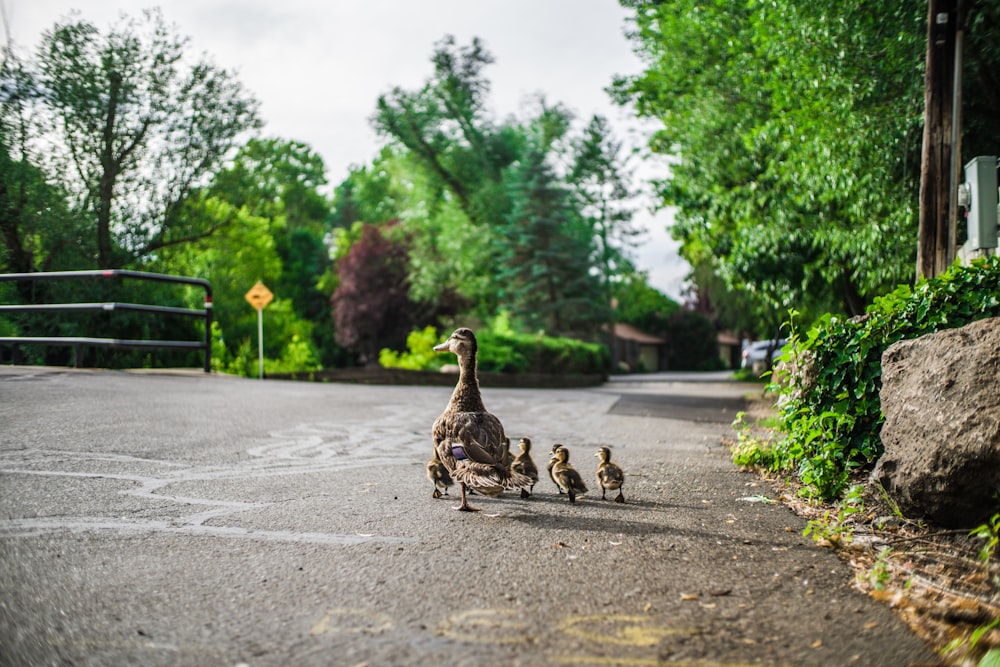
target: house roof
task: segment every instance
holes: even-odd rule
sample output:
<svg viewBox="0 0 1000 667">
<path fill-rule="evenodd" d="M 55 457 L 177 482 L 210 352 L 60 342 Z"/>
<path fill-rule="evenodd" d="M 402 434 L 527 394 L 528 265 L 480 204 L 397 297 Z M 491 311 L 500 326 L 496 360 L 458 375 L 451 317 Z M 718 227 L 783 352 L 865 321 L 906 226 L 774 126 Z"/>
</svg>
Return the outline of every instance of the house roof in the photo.
<svg viewBox="0 0 1000 667">
<path fill-rule="evenodd" d="M 626 340 L 633 341 L 642 344 L 660 345 L 666 343 L 665 339 L 657 337 L 642 331 L 631 325 L 624 323 L 615 323 L 614 328 L 614 334 L 616 338 Z"/>
<path fill-rule="evenodd" d="M 741 341 L 738 337 L 733 334 L 729 332 L 720 332 L 717 336 L 717 340 L 719 344 L 730 345 L 740 345 Z"/>
</svg>

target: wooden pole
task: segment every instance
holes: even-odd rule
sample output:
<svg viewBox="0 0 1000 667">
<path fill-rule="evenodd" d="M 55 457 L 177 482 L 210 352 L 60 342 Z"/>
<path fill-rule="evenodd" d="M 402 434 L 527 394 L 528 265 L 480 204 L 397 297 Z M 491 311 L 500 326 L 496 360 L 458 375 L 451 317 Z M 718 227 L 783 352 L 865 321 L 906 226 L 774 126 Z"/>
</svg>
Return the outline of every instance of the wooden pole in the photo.
<svg viewBox="0 0 1000 667">
<path fill-rule="evenodd" d="M 956 30 L 958 23 L 957 0 L 929 0 L 925 81 L 925 104 L 919 204 L 919 224 L 916 278 L 931 278 L 945 271 L 949 265 L 949 242 L 951 223 L 949 219 L 953 167 L 952 163 L 954 110 L 955 46 Z"/>
</svg>

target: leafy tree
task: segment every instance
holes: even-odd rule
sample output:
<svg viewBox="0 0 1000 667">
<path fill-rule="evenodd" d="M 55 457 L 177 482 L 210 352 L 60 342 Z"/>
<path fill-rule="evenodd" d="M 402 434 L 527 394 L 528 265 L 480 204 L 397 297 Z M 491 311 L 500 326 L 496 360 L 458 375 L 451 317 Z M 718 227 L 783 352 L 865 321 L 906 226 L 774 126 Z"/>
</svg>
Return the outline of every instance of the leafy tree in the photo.
<svg viewBox="0 0 1000 667">
<path fill-rule="evenodd" d="M 473 304 L 476 317 L 485 321 L 495 316 L 501 305 L 511 310 L 523 326 L 547 328 L 592 337 L 610 320 L 610 275 L 628 268 L 627 249 L 632 233 L 620 144 L 614 141 L 605 120 L 595 117 L 578 140 L 569 139 L 574 114 L 563 106 L 535 97 L 528 119 L 494 123 L 485 103 L 489 87 L 482 70 L 494 60 L 478 39 L 461 49 L 449 35 L 434 46 L 434 76 L 418 91 L 393 90 L 380 98 L 373 122 L 377 130 L 401 148 L 392 163 L 404 171 L 383 168 L 378 172 L 406 185 L 398 215 L 412 233 L 411 267 L 414 296 L 431 300 L 442 298 L 460 308 L 463 301 Z M 350 188 L 351 207 L 361 203 L 359 187 Z"/>
<path fill-rule="evenodd" d="M 338 343 L 356 354 L 361 365 L 372 365 L 378 362 L 379 351 L 383 348 L 401 349 L 416 319 L 417 305 L 410 300 L 406 266 L 408 251 L 405 240 L 400 235 L 392 233 L 400 228 L 397 220 L 384 225 L 362 224 L 360 238 L 350 246 L 350 251 L 337 262 L 338 286 L 331 299 Z"/>
<path fill-rule="evenodd" d="M 615 276 L 629 273 L 633 268 L 628 254 L 636 246 L 636 238 L 641 232 L 632 221 L 634 210 L 628 203 L 635 195 L 629 186 L 629 174 L 621 143 L 614 138 L 607 119 L 601 116 L 594 116 L 584 129 L 582 135 L 573 142 L 573 164 L 567 180 L 572 183 L 583 214 L 593 230 L 596 247 L 595 264 L 599 271 L 604 292 L 609 298 Z"/>
<path fill-rule="evenodd" d="M 87 245 L 81 220 L 67 209 L 65 192 L 55 185 L 42 168 L 36 144 L 37 132 L 31 121 L 31 110 L 40 93 L 24 63 L 12 51 L 4 48 L 0 65 L 0 233 L 4 241 L 0 249 L 0 265 L 5 271 L 22 273 L 40 270 L 79 268 L 82 259 L 93 253 Z M 18 283 L 23 301 L 30 301 L 40 296 L 45 286 Z"/>
<path fill-rule="evenodd" d="M 149 266 L 165 272 L 208 277 L 212 283 L 214 296 L 213 314 L 230 353 L 236 355 L 241 344 L 256 342 L 257 326 L 256 312 L 245 301 L 244 294 L 259 280 L 273 288 L 282 273 L 281 259 L 276 251 L 274 240 L 270 233 L 268 219 L 252 215 L 247 211 L 219 198 L 203 195 L 198 198 L 191 198 L 185 203 L 184 214 L 199 224 L 218 227 L 219 231 L 211 237 L 163 249 L 156 264 Z M 266 309 L 267 327 L 265 356 L 279 357 L 283 341 L 272 332 L 280 294 L 276 294 L 276 300 Z"/>
<path fill-rule="evenodd" d="M 648 284 L 646 276 L 641 273 L 632 273 L 625 276 L 620 282 L 616 283 L 614 291 L 615 319 L 656 335 L 663 335 L 667 332 L 671 317 L 680 310 L 680 305 Z"/>
<path fill-rule="evenodd" d="M 615 82 L 618 101 L 634 103 L 640 115 L 658 118 L 664 125 L 651 142 L 654 150 L 676 156 L 671 175 L 660 187 L 664 203 L 680 207 L 674 234 L 682 241 L 682 253 L 692 265 L 715 266 L 731 293 L 740 294 L 763 321 L 774 320 L 790 301 L 803 311 L 819 312 L 830 306 L 857 315 L 873 297 L 912 274 L 916 224 L 916 192 L 922 101 L 921 65 L 925 5 L 911 0 L 895 0 L 874 10 L 865 3 L 797 0 L 785 3 L 700 3 L 689 0 L 658 2 L 623 0 L 622 5 L 634 11 L 634 41 L 648 66 L 640 76 Z"/>
<path fill-rule="evenodd" d="M 610 319 L 610 303 L 601 300 L 599 278 L 590 272 L 593 243 L 590 227 L 573 206 L 570 192 L 559 183 L 542 150 L 530 149 L 520 163 L 513 169 L 509 195 L 514 204 L 503 230 L 503 252 L 499 275 L 502 299 L 529 329 L 542 329 L 557 335 L 577 334 L 585 336 Z"/>
<path fill-rule="evenodd" d="M 473 223 L 483 225 L 498 222 L 507 208 L 502 185 L 502 171 L 514 161 L 518 155 L 517 132 L 507 126 L 495 127 L 485 107 L 490 84 L 482 75 L 483 68 L 495 60 L 478 38 L 474 38 L 469 47 L 457 47 L 453 36 L 448 35 L 437 43 L 432 58 L 435 75 L 417 92 L 408 92 L 398 87 L 379 98 L 373 124 L 380 133 L 397 141 L 411 151 L 454 197 Z"/>
<path fill-rule="evenodd" d="M 719 356 L 719 347 L 717 341 L 717 332 L 715 326 L 707 317 L 693 310 L 680 309 L 670 317 L 666 334 L 669 342 L 668 367 L 673 370 L 717 370 L 727 367 Z"/>
<path fill-rule="evenodd" d="M 332 364 L 338 359 L 339 351 L 333 339 L 333 326 L 328 294 L 321 286 L 332 268 L 326 241 L 332 205 L 319 189 L 326 184 L 324 163 L 321 157 L 303 143 L 272 138 L 251 140 L 239 150 L 231 165 L 217 174 L 208 190 L 211 196 L 220 198 L 251 215 L 268 220 L 268 233 L 283 267 L 270 286 L 277 296 L 289 300 L 297 317 L 312 323 L 312 344 L 318 349 L 324 362 Z"/>
<path fill-rule="evenodd" d="M 70 205 L 88 217 L 96 240 L 93 263 L 112 268 L 127 265 L 162 249 L 209 236 L 218 228 L 196 226 L 182 213 L 186 199 L 228 158 L 240 137 L 259 126 L 256 101 L 246 93 L 233 75 L 204 61 L 185 67 L 186 40 L 171 33 L 158 10 L 144 12 L 142 21 L 125 17 L 104 36 L 89 22 L 71 17 L 45 32 L 38 53 L 38 86 L 44 93 L 37 106 L 49 148 L 45 169 L 65 185 L 72 199 Z"/>
<path fill-rule="evenodd" d="M 338 263 L 361 236 L 362 222 L 377 224 L 396 219 L 407 236 L 409 297 L 413 302 L 427 305 L 425 316 L 450 318 L 461 312 L 477 311 L 476 319 L 484 320 L 488 314 L 482 304 L 496 302 L 493 277 L 492 236 L 473 226 L 454 200 L 446 195 L 439 182 L 425 171 L 412 154 L 402 149 L 394 150 L 386 147 L 370 167 L 354 169 L 336 190 L 333 201 L 336 224 L 342 225 L 353 219 L 349 226 L 334 229 L 334 258 Z"/>
</svg>

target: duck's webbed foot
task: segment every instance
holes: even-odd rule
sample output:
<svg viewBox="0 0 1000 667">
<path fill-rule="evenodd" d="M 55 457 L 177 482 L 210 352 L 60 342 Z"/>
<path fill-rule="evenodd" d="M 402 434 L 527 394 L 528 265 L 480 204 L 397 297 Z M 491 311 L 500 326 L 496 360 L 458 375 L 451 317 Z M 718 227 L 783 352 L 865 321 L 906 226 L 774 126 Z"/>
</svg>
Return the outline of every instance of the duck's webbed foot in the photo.
<svg viewBox="0 0 1000 667">
<path fill-rule="evenodd" d="M 480 509 L 469 505 L 467 501 L 467 494 L 466 483 L 460 483 L 461 495 L 461 500 L 460 504 L 452 509 L 459 511 L 468 511 L 472 512 L 476 511 L 480 511 Z"/>
<path fill-rule="evenodd" d="M 436 488 L 435 487 L 432 494 L 432 498 L 438 499 L 437 498 L 442 498 L 442 493 Z"/>
</svg>

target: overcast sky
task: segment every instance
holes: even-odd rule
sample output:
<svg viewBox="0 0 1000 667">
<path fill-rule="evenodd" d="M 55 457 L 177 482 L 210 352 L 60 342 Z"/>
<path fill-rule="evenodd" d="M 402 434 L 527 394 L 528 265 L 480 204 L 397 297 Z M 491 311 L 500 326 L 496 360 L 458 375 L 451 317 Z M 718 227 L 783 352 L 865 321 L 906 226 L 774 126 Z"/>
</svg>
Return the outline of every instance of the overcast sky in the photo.
<svg viewBox="0 0 1000 667">
<path fill-rule="evenodd" d="M 205 54 L 219 67 L 235 71 L 243 85 L 260 101 L 265 135 L 304 142 L 323 158 L 331 185 L 344 180 L 351 165 L 367 165 L 378 153 L 378 140 L 369 123 L 378 96 L 396 86 L 413 90 L 432 74 L 430 59 L 436 41 L 451 33 L 462 47 L 478 36 L 496 59 L 483 73 L 491 85 L 489 105 L 499 119 L 518 113 L 527 98 L 541 92 L 549 103 L 562 103 L 584 120 L 597 113 L 608 117 L 620 139 L 635 146 L 643 140 L 627 111 L 613 105 L 604 91 L 616 74 L 635 74 L 642 68 L 624 34 L 626 11 L 614 0 L 169 0 L 158 3 L 135 0 L 1 0 L 12 41 L 22 52 L 36 49 L 41 33 L 74 10 L 105 33 L 123 12 L 138 18 L 143 9 L 158 6 L 179 35 L 190 37 L 192 55 Z M 649 273 L 651 284 L 676 299 L 687 271 L 666 231 L 669 215 L 641 212 L 636 219 L 649 230 L 637 253 L 637 264 Z M 644 166 L 640 174 L 657 173 L 654 166 Z"/>
</svg>

